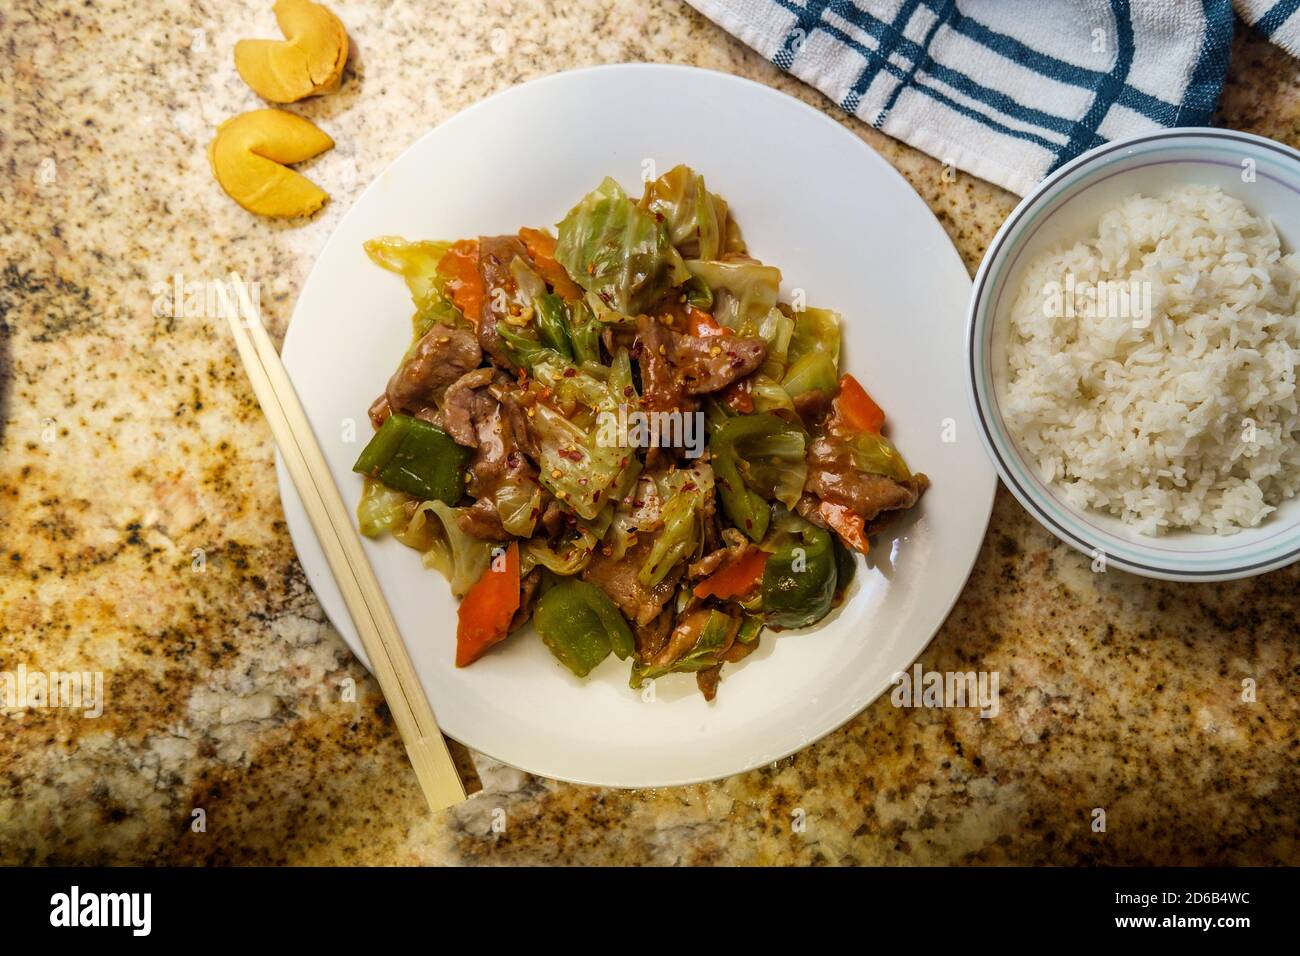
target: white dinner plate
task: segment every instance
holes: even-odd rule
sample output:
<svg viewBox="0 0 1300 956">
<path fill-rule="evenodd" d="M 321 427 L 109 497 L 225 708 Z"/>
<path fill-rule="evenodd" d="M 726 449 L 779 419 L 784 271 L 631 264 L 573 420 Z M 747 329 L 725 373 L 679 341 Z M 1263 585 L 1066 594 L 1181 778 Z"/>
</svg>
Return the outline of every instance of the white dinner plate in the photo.
<svg viewBox="0 0 1300 956">
<path fill-rule="evenodd" d="M 810 744 L 857 714 L 918 656 L 946 617 L 970 572 L 986 528 L 996 480 L 970 417 L 964 390 L 963 329 L 971 282 L 959 257 L 926 205 L 885 160 L 833 119 L 771 88 L 719 73 L 672 66 L 622 65 L 557 74 L 492 96 L 427 133 L 379 176 L 342 220 L 309 275 L 285 338 L 283 357 L 346 503 L 356 505 L 363 483 L 350 469 L 370 431 L 366 414 L 409 343 L 412 306 L 402 281 L 371 264 L 361 244 L 377 235 L 456 239 L 552 225 L 608 174 L 639 195 L 642 177 L 686 162 L 731 204 L 752 254 L 783 270 L 783 298 L 805 289 L 807 305 L 834 308 L 843 314 L 843 368 L 857 376 L 888 414 L 888 430 L 911 466 L 934 481 L 921 506 L 873 546 L 844 604 L 813 629 L 763 636 L 760 649 L 743 662 L 725 666 L 716 701 L 706 703 L 689 674 L 659 679 L 652 701 L 628 688 L 628 663 L 611 657 L 583 681 L 564 670 L 529 627 L 466 669 L 453 667 L 456 604 L 443 577 L 423 568 L 417 554 L 390 538 L 364 543 L 444 732 L 470 747 L 528 772 L 575 782 L 626 787 L 669 786 L 730 775 L 770 762 Z M 288 526 L 306 574 L 331 621 L 364 662 L 360 642 L 291 481 L 277 462 Z"/>
</svg>

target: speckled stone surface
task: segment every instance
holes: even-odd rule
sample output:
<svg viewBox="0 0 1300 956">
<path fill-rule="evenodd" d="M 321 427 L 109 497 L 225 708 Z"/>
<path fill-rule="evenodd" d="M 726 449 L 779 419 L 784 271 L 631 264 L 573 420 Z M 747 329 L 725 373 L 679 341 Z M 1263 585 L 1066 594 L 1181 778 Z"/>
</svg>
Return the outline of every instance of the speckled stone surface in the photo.
<svg viewBox="0 0 1300 956">
<path fill-rule="evenodd" d="M 1094 574 L 1000 491 L 987 540 L 964 596 L 921 660 L 927 669 L 1000 671 L 1002 715 L 982 721 L 971 711 L 894 709 L 886 698 L 813 747 L 779 764 L 714 784 L 640 793 L 560 785 L 479 760 L 486 791 L 441 819 L 427 814 L 377 689 L 324 619 L 295 559 L 277 498 L 269 434 L 224 331 L 211 320 L 153 315 L 153 288 L 176 274 L 205 281 L 236 269 L 263 282 L 262 311 L 279 336 L 316 251 L 362 187 L 423 131 L 490 93 L 558 69 L 612 61 L 671 61 L 724 70 L 766 82 L 836 116 L 893 162 L 936 212 L 972 270 L 1015 198 L 965 175 L 946 180 L 938 163 L 843 116 L 687 7 L 670 0 L 482 3 L 336 2 L 355 48 L 340 92 L 293 107 L 322 126 L 339 144 L 305 169 L 334 199 L 314 220 L 288 225 L 254 219 L 229 201 L 212 181 L 203 148 L 219 121 L 262 104 L 237 78 L 230 53 L 238 37 L 275 36 L 270 4 L 14 1 L 0 14 L 5 50 L 0 60 L 0 375 L 0 668 L 104 670 L 108 702 L 99 720 L 45 708 L 0 714 L 0 863 L 117 863 L 1293 863 L 1300 862 L 1298 568 L 1231 585 L 1165 585 L 1116 573 Z M 1258 38 L 1240 33 L 1219 122 L 1300 145 L 1298 64 Z M 1242 679 L 1255 680 L 1257 701 L 1242 702 Z M 1096 807 L 1108 814 L 1104 834 L 1090 828 Z"/>
</svg>

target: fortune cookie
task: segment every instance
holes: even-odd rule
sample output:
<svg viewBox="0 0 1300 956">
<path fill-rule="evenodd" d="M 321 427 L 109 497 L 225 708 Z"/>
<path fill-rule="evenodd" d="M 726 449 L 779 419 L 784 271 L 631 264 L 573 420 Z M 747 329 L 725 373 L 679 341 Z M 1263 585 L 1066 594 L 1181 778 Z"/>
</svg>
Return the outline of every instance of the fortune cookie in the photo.
<svg viewBox="0 0 1300 956">
<path fill-rule="evenodd" d="M 312 95 L 332 92 L 338 88 L 349 50 L 349 42 L 345 29 L 336 16 L 322 5 L 305 0 L 277 0 L 274 10 L 284 40 L 240 40 L 235 47 L 235 64 L 240 75 L 250 88 L 266 100 L 278 103 L 290 103 Z"/>
<path fill-rule="evenodd" d="M 222 123 L 207 150 L 215 177 L 228 195 L 250 212 L 273 217 L 306 217 L 319 209 L 328 198 L 327 194 L 308 179 L 283 165 L 305 161 L 333 147 L 333 140 L 307 119 L 281 110 L 263 109 L 242 114 Z"/>
</svg>

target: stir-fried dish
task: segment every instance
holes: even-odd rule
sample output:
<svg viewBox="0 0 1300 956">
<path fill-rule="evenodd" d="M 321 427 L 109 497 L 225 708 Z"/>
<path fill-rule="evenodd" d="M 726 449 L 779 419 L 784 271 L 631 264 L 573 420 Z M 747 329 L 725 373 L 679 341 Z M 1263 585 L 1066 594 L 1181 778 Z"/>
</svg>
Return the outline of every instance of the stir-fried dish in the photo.
<svg viewBox="0 0 1300 956">
<path fill-rule="evenodd" d="M 451 243 L 380 238 L 365 244 L 372 261 L 404 277 L 415 305 L 413 342 L 368 414 L 376 430 L 354 467 L 366 480 L 357 515 L 364 535 L 391 534 L 444 574 L 459 599 L 455 664 L 466 667 L 531 619 L 544 644 L 573 674 L 584 677 L 611 654 L 630 662 L 632 687 L 673 672 L 693 672 L 705 698 L 715 697 L 721 668 L 752 653 L 765 629 L 801 628 L 820 622 L 841 599 L 875 529 L 916 504 L 929 480 L 911 471 L 883 431 L 885 414 L 857 380 L 840 372 L 839 314 L 780 301 L 781 271 L 750 256 L 726 202 L 684 165 L 647 184 L 638 202 L 608 178 L 573 208 L 552 233 L 534 228 Z"/>
</svg>

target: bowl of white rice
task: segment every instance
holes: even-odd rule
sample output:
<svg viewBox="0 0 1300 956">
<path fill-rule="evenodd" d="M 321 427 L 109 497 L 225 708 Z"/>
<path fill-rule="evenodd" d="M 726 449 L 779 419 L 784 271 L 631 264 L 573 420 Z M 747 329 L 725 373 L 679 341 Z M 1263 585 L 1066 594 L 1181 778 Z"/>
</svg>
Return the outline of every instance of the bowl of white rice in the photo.
<svg viewBox="0 0 1300 956">
<path fill-rule="evenodd" d="M 983 440 L 1007 488 L 1056 537 L 1092 556 L 1094 570 L 1118 568 L 1151 577 L 1187 581 L 1229 580 L 1274 570 L 1300 559 L 1300 195 L 1300 153 L 1267 139 L 1227 130 L 1183 129 L 1158 132 L 1101 146 L 1058 170 L 1023 200 L 999 230 L 976 276 L 968 324 L 970 395 Z"/>
</svg>

